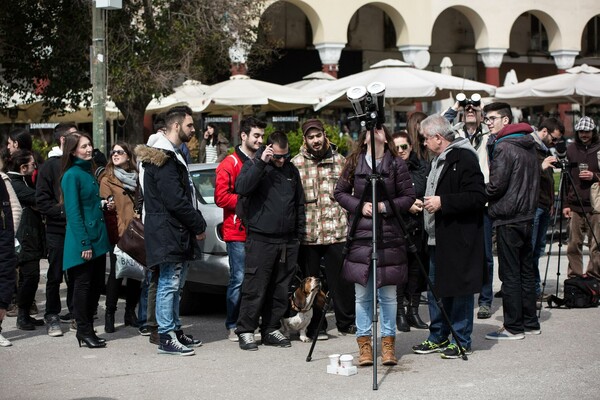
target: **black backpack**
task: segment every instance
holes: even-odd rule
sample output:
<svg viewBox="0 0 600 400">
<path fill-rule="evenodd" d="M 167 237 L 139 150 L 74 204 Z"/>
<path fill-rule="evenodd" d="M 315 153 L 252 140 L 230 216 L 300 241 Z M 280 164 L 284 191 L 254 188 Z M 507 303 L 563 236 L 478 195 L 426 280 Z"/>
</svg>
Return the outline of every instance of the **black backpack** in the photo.
<svg viewBox="0 0 600 400">
<path fill-rule="evenodd" d="M 585 308 L 596 307 L 599 305 L 600 295 L 600 284 L 595 278 L 585 275 L 567 279 L 564 282 L 564 299 L 561 299 L 553 295 L 549 297 L 547 301 L 549 307 L 553 307 L 553 303 L 560 307 L 564 305 L 568 308 Z"/>
</svg>

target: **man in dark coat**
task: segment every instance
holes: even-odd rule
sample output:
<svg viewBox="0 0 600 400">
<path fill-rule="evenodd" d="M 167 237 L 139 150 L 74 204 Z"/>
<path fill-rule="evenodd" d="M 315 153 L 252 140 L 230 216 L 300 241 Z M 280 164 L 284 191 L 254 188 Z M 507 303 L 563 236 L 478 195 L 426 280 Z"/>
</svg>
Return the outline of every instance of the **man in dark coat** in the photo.
<svg viewBox="0 0 600 400">
<path fill-rule="evenodd" d="M 288 138 L 284 133 L 276 131 L 269 136 L 267 146 L 258 150 L 254 158 L 246 161 L 235 183 L 235 192 L 244 197 L 246 202 L 244 211 L 247 231 L 245 269 L 239 315 L 236 332 L 239 338 L 239 347 L 243 350 L 257 351 L 258 347 L 254 339 L 254 332 L 259 326 L 259 321 L 262 316 L 261 326 L 262 344 L 279 347 L 291 347 L 291 342 L 279 331 L 281 319 L 287 310 L 288 300 L 288 289 L 295 270 L 299 246 L 305 231 L 305 222 L 304 193 L 298 170 L 290 161 Z"/>
<path fill-rule="evenodd" d="M 536 142 L 530 134 L 533 130 L 527 123 L 511 124 L 512 114 L 509 104 L 503 103 L 491 103 L 484 107 L 485 116 L 484 121 L 496 137 L 490 145 L 490 180 L 486 187 L 486 193 L 489 203 L 489 213 L 496 231 L 499 269 L 499 277 L 502 282 L 502 292 L 504 324 L 498 331 L 487 334 L 486 340 L 508 340 L 523 339 L 525 332 L 532 334 L 541 334 L 536 308 L 535 274 L 532 259 L 532 229 L 539 196 L 540 167 L 536 152 Z"/>
<path fill-rule="evenodd" d="M 194 253 L 194 241 L 205 239 L 206 223 L 198 207 L 195 191 L 185 160 L 179 149 L 182 143 L 190 140 L 194 133 L 194 128 L 191 109 L 187 107 L 174 107 L 166 113 L 166 135 L 160 135 L 152 147 L 142 146 L 136 147 L 136 154 L 141 163 L 140 182 L 144 196 L 144 208 L 145 244 L 148 267 L 157 267 L 159 276 L 156 297 L 156 316 L 160 341 L 158 354 L 193 355 L 195 351 L 189 347 L 201 346 L 201 342 L 183 333 L 179 316 L 179 298 L 187 276 L 188 262 L 196 257 Z"/>
<path fill-rule="evenodd" d="M 485 260 L 483 224 L 483 213 L 486 200 L 483 174 L 480 169 L 477 154 L 466 138 L 457 138 L 448 121 L 442 116 L 432 115 L 421 122 L 421 129 L 427 148 L 437 156 L 432 161 L 426 189 L 424 206 L 425 228 L 429 236 L 428 240 L 430 260 L 429 276 L 456 333 L 465 354 L 471 353 L 471 335 L 473 328 L 474 293 L 479 293 L 487 277 L 487 268 Z M 460 350 L 455 340 L 449 341 L 450 329 L 430 291 L 428 297 L 431 322 L 429 327 L 430 333 L 428 339 L 422 343 L 413 347 L 413 351 L 418 354 L 441 352 L 442 358 L 460 358 Z"/>
</svg>

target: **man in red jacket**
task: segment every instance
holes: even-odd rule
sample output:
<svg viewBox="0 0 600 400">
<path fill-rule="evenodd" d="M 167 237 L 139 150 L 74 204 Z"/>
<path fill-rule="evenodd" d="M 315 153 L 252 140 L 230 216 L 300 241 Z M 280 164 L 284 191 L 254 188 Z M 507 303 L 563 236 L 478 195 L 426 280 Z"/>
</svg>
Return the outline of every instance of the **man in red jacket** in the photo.
<svg viewBox="0 0 600 400">
<path fill-rule="evenodd" d="M 222 233 L 227 247 L 230 269 L 230 278 L 226 296 L 227 306 L 226 327 L 229 332 L 229 341 L 239 341 L 235 331 L 240 306 L 241 288 L 244 276 L 246 230 L 241 220 L 235 213 L 238 197 L 234 190 L 235 181 L 240 172 L 245 161 L 253 157 L 262 144 L 266 123 L 253 117 L 250 117 L 242 121 L 240 131 L 241 145 L 236 147 L 234 153 L 226 157 L 219 165 L 216 170 L 215 199 L 216 204 L 223 209 L 223 222 Z"/>
</svg>

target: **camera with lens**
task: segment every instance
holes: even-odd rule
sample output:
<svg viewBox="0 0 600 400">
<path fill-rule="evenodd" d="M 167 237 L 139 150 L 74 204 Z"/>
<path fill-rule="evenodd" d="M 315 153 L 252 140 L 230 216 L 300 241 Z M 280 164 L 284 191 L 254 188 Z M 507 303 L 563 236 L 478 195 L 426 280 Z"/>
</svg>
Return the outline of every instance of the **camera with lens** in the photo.
<svg viewBox="0 0 600 400">
<path fill-rule="evenodd" d="M 479 107 L 481 104 L 481 97 L 482 96 L 477 93 L 472 94 L 470 98 L 467 98 L 465 94 L 463 93 L 459 93 L 456 97 L 456 101 L 458 102 L 460 106 L 464 108 L 468 106 L 469 105 L 471 105 L 475 107 Z"/>
<path fill-rule="evenodd" d="M 356 118 L 360 120 L 362 125 L 369 129 L 376 126 L 379 130 L 385 121 L 385 85 L 380 82 L 373 82 L 366 87 L 362 86 L 357 86 L 349 88 L 346 93 L 348 99 L 351 103 L 356 115 L 352 119 Z"/>
</svg>

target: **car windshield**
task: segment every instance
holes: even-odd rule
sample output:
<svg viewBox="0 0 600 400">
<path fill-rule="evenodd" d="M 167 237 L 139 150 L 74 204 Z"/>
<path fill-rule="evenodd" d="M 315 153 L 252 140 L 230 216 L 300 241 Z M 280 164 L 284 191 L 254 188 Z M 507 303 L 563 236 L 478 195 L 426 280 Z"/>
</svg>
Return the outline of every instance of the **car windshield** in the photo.
<svg viewBox="0 0 600 400">
<path fill-rule="evenodd" d="M 196 188 L 199 195 L 199 201 L 203 204 L 214 204 L 215 176 L 215 169 L 209 169 L 203 170 L 191 171 L 192 180 Z"/>
</svg>

